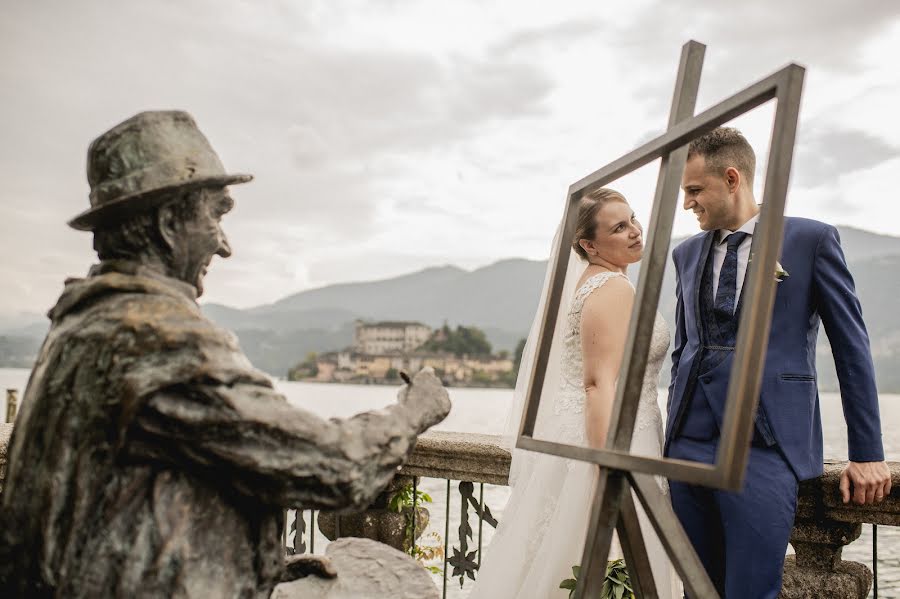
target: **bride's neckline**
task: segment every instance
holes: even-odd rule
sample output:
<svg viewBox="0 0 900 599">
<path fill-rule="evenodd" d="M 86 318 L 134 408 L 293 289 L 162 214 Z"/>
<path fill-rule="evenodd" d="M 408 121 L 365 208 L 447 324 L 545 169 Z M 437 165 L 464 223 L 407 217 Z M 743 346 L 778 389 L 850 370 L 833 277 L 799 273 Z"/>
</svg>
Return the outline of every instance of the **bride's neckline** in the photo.
<svg viewBox="0 0 900 599">
<path fill-rule="evenodd" d="M 580 291 L 590 283 L 594 280 L 604 276 L 619 276 L 627 278 L 626 274 L 615 271 L 604 270 L 594 274 L 586 278 L 583 283 L 579 286 L 578 291 Z"/>
</svg>

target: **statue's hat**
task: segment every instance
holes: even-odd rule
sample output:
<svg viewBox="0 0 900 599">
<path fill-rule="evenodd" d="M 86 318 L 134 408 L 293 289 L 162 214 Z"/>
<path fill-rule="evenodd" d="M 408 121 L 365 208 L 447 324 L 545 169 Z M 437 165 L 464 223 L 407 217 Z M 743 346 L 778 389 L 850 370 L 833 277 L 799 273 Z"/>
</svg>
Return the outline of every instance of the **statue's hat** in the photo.
<svg viewBox="0 0 900 599">
<path fill-rule="evenodd" d="M 90 187 L 90 208 L 70 221 L 69 226 L 81 230 L 95 230 L 107 224 L 118 222 L 134 213 L 152 208 L 171 199 L 171 192 L 178 189 L 211 186 L 215 187 L 248 182 L 253 178 L 249 174 L 227 174 L 219 158 L 190 115 L 181 111 L 146 111 L 138 114 L 117 125 L 94 140 L 89 147 L 87 161 L 87 176 Z"/>
</svg>

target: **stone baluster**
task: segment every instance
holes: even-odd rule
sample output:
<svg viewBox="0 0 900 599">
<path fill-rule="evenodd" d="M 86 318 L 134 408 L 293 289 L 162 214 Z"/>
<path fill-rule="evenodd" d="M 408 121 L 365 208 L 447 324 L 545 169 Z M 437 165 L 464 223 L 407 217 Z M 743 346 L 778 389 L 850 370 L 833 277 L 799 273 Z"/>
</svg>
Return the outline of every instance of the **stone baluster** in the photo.
<svg viewBox="0 0 900 599">
<path fill-rule="evenodd" d="M 7 389 L 6 404 L 6 423 L 14 423 L 16 417 L 18 402 L 17 389 Z"/>
<path fill-rule="evenodd" d="M 13 424 L 0 424 L 0 493 L 2 493 L 3 483 L 5 479 L 8 446 L 10 441 L 13 429 Z"/>
<path fill-rule="evenodd" d="M 872 585 L 873 579 L 871 570 L 861 563 L 841 560 L 842 548 L 860 537 L 862 525 L 858 523 L 835 522 L 826 518 L 819 519 L 797 517 L 790 541 L 796 552 L 795 556 L 788 556 L 785 563 L 784 578 L 780 597 L 784 599 L 814 599 L 825 597 L 840 599 L 865 599 Z"/>
<path fill-rule="evenodd" d="M 851 503 L 843 505 L 839 487 L 844 462 L 827 462 L 823 477 L 803 482 L 799 489 L 797 514 L 790 541 L 797 554 L 786 559 L 781 599 L 810 599 L 824 597 L 839 599 L 866 599 L 872 586 L 873 578 L 870 568 L 866 565 L 841 559 L 842 549 L 860 536 L 863 523 L 893 526 L 900 526 L 900 464 L 891 461 L 892 493 L 880 504 L 860 506 Z"/>
<path fill-rule="evenodd" d="M 405 486 L 413 484 L 413 477 L 398 474 L 367 510 L 353 514 L 336 514 L 332 512 L 320 512 L 317 518 L 318 528 L 329 541 L 341 537 L 358 537 L 372 539 L 408 553 L 414 540 L 410 539 L 412 508 L 407 506 L 400 513 L 389 510 L 389 503 L 394 494 Z M 429 510 L 418 504 L 416 508 L 415 533 L 416 539 L 422 536 L 430 520 Z"/>
</svg>

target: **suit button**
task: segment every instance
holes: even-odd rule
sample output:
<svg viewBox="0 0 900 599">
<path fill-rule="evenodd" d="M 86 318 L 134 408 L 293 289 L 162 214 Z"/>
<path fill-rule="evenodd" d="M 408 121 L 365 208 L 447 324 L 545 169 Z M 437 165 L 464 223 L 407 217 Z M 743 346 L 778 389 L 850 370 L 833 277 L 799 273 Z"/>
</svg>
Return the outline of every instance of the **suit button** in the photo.
<svg viewBox="0 0 900 599">
<path fill-rule="evenodd" d="M 708 384 L 712 381 L 712 378 L 708 376 L 706 376 L 701 379 L 703 383 Z"/>
</svg>

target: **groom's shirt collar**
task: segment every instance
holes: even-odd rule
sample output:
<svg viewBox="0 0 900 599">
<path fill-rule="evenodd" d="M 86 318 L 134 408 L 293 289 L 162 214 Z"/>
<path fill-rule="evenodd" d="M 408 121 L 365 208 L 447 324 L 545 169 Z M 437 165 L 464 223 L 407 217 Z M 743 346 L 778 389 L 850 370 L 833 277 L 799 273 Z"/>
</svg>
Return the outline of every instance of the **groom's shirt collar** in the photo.
<svg viewBox="0 0 900 599">
<path fill-rule="evenodd" d="M 724 243 L 731 234 L 735 232 L 746 232 L 751 238 L 754 233 L 757 224 L 759 220 L 759 212 L 754 217 L 749 220 L 736 231 L 731 231 L 727 229 L 719 229 L 717 232 L 717 243 L 720 244 Z"/>
</svg>

